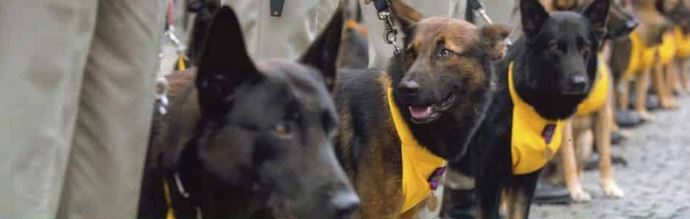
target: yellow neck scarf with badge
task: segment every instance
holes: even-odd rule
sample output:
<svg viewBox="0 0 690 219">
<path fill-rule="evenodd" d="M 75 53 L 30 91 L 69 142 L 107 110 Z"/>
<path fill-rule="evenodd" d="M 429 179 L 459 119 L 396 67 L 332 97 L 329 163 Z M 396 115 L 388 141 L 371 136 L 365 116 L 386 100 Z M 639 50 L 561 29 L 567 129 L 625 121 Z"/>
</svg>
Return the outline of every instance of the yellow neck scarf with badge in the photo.
<svg viewBox="0 0 690 219">
<path fill-rule="evenodd" d="M 583 116 L 588 115 L 597 111 L 602 108 L 605 104 L 609 93 L 609 86 L 610 74 L 604 58 L 602 54 L 598 54 L 598 65 L 596 77 L 592 89 L 586 98 L 583 102 L 579 104 L 576 113 L 577 116 Z"/>
<path fill-rule="evenodd" d="M 518 175 L 528 174 L 543 168 L 558 150 L 562 141 L 563 125 L 563 121 L 559 120 L 549 120 L 544 118 L 530 105 L 520 98 L 515 88 L 513 80 L 513 62 L 509 63 L 508 81 L 510 96 L 513 103 L 511 135 L 511 148 L 512 170 L 513 174 Z"/>
<path fill-rule="evenodd" d="M 402 192 L 404 199 L 400 213 L 403 213 L 411 209 L 427 198 L 435 188 L 435 186 L 443 186 L 441 185 L 431 185 L 431 184 L 440 182 L 440 178 L 445 170 L 446 160 L 434 154 L 418 143 L 407 125 L 406 121 L 402 117 L 392 97 L 392 89 L 388 88 L 387 93 L 387 100 L 392 119 L 401 144 L 402 166 Z M 438 182 L 430 182 L 434 180 L 439 180 Z"/>
</svg>

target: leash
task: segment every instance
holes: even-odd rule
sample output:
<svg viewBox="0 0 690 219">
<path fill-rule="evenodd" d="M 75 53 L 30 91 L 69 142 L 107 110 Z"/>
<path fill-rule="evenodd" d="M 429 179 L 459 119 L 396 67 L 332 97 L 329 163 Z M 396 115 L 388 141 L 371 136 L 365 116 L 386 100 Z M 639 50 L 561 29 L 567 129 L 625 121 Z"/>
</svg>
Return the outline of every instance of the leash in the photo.
<svg viewBox="0 0 690 219">
<path fill-rule="evenodd" d="M 172 198 L 169 184 L 167 179 L 163 179 L 164 196 L 167 208 L 166 215 L 165 219 L 177 219 L 175 215 L 175 210 L 172 203 Z M 173 176 L 173 180 L 177 189 L 178 193 L 185 199 L 189 198 L 189 193 L 185 190 L 183 185 L 179 177 L 179 173 L 175 172 Z M 196 213 L 196 219 L 203 219 L 201 210 L 198 206 L 194 206 Z"/>
<path fill-rule="evenodd" d="M 172 43 L 176 50 L 177 56 L 175 67 L 175 71 L 183 71 L 189 68 L 189 59 L 186 55 L 186 45 L 179 39 L 175 33 L 174 12 L 174 0 L 167 0 L 166 13 L 166 20 L 164 34 L 168 40 Z M 157 110 L 161 115 L 165 115 L 167 112 L 167 108 L 169 104 L 168 93 L 168 82 L 164 74 L 159 73 L 156 80 L 156 99 L 159 103 Z M 162 53 L 158 55 L 160 60 L 164 57 Z"/>
<path fill-rule="evenodd" d="M 394 55 L 398 55 L 400 52 L 400 48 L 396 45 L 397 39 L 398 30 L 395 26 L 394 19 L 391 15 L 391 4 L 390 0 L 372 0 L 373 4 L 377 11 L 377 15 L 378 19 L 384 23 L 385 29 L 383 36 L 385 42 L 393 47 L 394 51 Z"/>
<path fill-rule="evenodd" d="M 473 12 L 475 16 L 482 18 L 486 23 L 491 25 L 494 24 L 493 20 L 490 18 L 486 12 L 484 4 L 479 0 L 467 0 L 467 10 L 469 10 Z M 512 43 L 510 39 L 506 39 L 506 43 L 509 47 Z M 466 14 L 466 20 L 473 22 L 473 17 L 469 18 Z"/>
</svg>

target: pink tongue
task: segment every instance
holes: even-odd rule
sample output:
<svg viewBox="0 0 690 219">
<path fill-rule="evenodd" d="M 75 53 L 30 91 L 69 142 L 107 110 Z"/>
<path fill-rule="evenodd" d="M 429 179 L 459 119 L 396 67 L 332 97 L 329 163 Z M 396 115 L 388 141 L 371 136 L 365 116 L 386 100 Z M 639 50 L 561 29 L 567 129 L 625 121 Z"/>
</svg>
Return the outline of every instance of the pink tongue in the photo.
<svg viewBox="0 0 690 219">
<path fill-rule="evenodd" d="M 410 106 L 409 109 L 410 112 L 412 117 L 416 119 L 423 119 L 429 117 L 431 114 L 431 107 L 418 107 Z"/>
</svg>

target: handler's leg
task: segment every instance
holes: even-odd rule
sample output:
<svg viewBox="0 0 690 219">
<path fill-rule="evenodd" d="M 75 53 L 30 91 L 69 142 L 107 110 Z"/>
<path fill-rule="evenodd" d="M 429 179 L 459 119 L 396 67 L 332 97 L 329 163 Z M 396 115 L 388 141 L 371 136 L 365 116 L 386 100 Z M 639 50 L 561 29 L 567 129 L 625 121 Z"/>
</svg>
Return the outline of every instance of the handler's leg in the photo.
<svg viewBox="0 0 690 219">
<path fill-rule="evenodd" d="M 104 0 L 99 2 L 96 27 L 87 64 L 84 70 L 84 76 L 74 137 L 57 218 L 77 219 L 81 218 L 118 219 L 134 218 L 137 206 L 154 98 L 154 79 L 158 62 L 157 55 L 160 45 L 163 23 L 163 1 L 139 0 Z"/>
<path fill-rule="evenodd" d="M 0 1 L 0 63 L 0 177 L 0 218 L 50 219 L 55 218 L 65 173 L 76 118 L 78 99 L 82 78 L 82 74 L 92 37 L 97 4 L 96 0 L 23 0 L 21 1 Z"/>
</svg>

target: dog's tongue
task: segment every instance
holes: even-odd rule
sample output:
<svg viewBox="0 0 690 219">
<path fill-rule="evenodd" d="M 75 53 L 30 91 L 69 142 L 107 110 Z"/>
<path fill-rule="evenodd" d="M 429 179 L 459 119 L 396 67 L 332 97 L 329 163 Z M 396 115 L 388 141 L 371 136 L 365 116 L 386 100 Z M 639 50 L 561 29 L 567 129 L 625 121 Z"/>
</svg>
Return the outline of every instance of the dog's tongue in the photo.
<svg viewBox="0 0 690 219">
<path fill-rule="evenodd" d="M 412 117 L 416 119 L 424 119 L 430 116 L 431 116 L 432 110 L 430 106 L 428 107 L 420 107 L 410 106 L 409 109 L 410 112 Z"/>
</svg>

